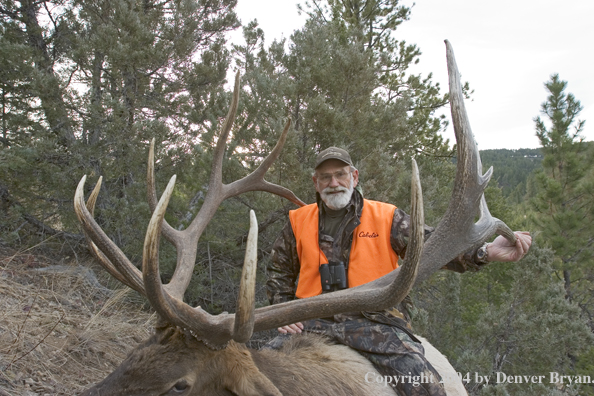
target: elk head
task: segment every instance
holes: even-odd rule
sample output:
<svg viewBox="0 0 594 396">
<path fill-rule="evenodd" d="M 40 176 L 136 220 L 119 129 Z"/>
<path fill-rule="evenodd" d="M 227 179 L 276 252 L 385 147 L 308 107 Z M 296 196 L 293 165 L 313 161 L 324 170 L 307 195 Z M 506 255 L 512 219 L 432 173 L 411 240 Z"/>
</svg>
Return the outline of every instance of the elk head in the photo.
<svg viewBox="0 0 594 396">
<path fill-rule="evenodd" d="M 458 145 L 458 164 L 455 189 L 446 214 L 424 248 L 422 198 L 416 164 L 413 159 L 412 208 L 412 233 L 404 264 L 392 273 L 365 285 L 310 298 L 254 309 L 255 289 L 257 222 L 254 213 L 250 212 L 250 227 L 236 313 L 211 315 L 199 307 L 191 307 L 183 302 L 183 295 L 189 283 L 196 257 L 198 239 L 224 199 L 249 191 L 267 191 L 288 199 L 298 205 L 305 205 L 290 190 L 264 181 L 265 173 L 278 156 L 286 138 L 290 121 L 286 125 L 277 144 L 270 154 L 253 173 L 240 180 L 227 184 L 222 184 L 222 161 L 227 138 L 235 116 L 239 93 L 239 76 L 236 77 L 232 103 L 215 149 L 208 191 L 201 209 L 187 229 L 183 231 L 174 230 L 163 218 L 175 184 L 174 175 L 158 201 L 156 192 L 154 174 L 154 141 L 150 146 L 147 177 L 149 203 L 153 214 L 148 227 L 144 245 L 142 271 L 138 270 L 100 228 L 93 218 L 92 212 L 99 191 L 100 179 L 85 206 L 83 195 L 85 176 L 81 179 L 75 195 L 74 207 L 91 249 L 105 268 L 120 281 L 147 297 L 160 318 L 155 335 L 135 349 L 118 368 L 101 383 L 86 391 L 84 395 L 281 395 L 274 378 L 268 377 L 258 368 L 250 351 L 242 345 L 256 331 L 271 329 L 287 324 L 347 312 L 384 309 L 394 306 L 408 294 L 416 279 L 425 279 L 456 256 L 482 243 L 495 232 L 514 237 L 512 232 L 500 221 L 490 216 L 483 197 L 483 191 L 491 175 L 491 170 L 483 177 L 477 149 L 474 143 L 464 108 L 458 73 L 450 46 L 447 42 L 452 112 Z M 166 285 L 161 284 L 158 261 L 159 243 L 161 234 L 177 248 L 177 265 L 171 281 Z M 481 219 L 475 224 L 473 219 L 480 207 Z"/>
</svg>

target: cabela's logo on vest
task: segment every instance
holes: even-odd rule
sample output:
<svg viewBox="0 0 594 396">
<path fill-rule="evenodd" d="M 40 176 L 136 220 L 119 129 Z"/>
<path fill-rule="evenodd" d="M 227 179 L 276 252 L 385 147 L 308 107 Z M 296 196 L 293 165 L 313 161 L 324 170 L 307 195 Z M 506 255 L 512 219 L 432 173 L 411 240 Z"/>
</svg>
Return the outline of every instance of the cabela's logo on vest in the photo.
<svg viewBox="0 0 594 396">
<path fill-rule="evenodd" d="M 373 232 L 372 233 L 364 231 L 360 231 L 362 232 L 359 232 L 358 237 L 363 238 L 378 238 L 379 236 L 377 233 Z"/>
</svg>

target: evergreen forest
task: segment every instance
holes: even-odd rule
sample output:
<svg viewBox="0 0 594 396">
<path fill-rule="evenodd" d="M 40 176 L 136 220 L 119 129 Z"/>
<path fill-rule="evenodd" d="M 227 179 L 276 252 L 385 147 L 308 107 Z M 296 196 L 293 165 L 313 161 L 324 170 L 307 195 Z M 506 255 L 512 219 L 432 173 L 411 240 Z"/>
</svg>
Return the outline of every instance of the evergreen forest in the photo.
<svg viewBox="0 0 594 396">
<path fill-rule="evenodd" d="M 267 173 L 267 180 L 288 188 L 307 204 L 316 201 L 311 179 L 316 155 L 330 145 L 347 149 L 354 158 L 364 196 L 410 209 L 411 157 L 419 163 L 427 224 L 436 225 L 447 207 L 455 173 L 455 147 L 440 135 L 450 121 L 438 111 L 449 103 L 447 88 L 433 81 L 431 75 L 415 75 L 409 69 L 422 55 L 417 45 L 399 39 L 398 27 L 409 19 L 413 11 L 396 0 L 311 0 L 301 6 L 308 20 L 287 39 L 269 42 L 255 20 L 240 24 L 235 8 L 237 0 L 44 0 L 0 1 L 0 246 L 52 256 L 79 260 L 90 255 L 73 209 L 73 194 L 82 176 L 87 174 L 86 198 L 101 175 L 103 180 L 94 215 L 101 227 L 135 265 L 141 267 L 144 238 L 151 213 L 146 197 L 146 167 L 150 142 L 155 138 L 156 184 L 160 196 L 172 174 L 178 177 L 165 219 L 175 229 L 185 229 L 204 203 L 214 151 L 231 100 L 233 75 L 239 72 L 241 89 L 236 119 L 223 158 L 223 183 L 229 183 L 253 172 L 273 149 L 289 117 L 291 126 L 283 151 Z M 515 230 L 530 230 L 534 239 L 530 252 L 520 263 L 492 263 L 479 271 L 460 274 L 442 270 L 414 291 L 413 327 L 447 356 L 459 373 L 472 375 L 466 386 L 470 396 L 594 395 L 594 145 L 581 137 L 586 122 L 579 117 L 582 103 L 569 92 L 568 83 L 552 69 L 550 80 L 543 82 L 541 113 L 531 115 L 541 148 L 480 151 L 484 170 L 493 165 L 495 171 L 485 194 L 491 213 Z M 234 312 L 251 209 L 259 220 L 257 306 L 268 305 L 265 284 L 272 246 L 296 205 L 266 192 L 251 192 L 223 201 L 198 243 L 198 256 L 185 301 L 213 313 Z M 479 383 L 473 376 L 494 376 L 499 372 L 511 376 L 560 374 L 593 380 L 590 384 L 548 383 Z M 177 257 L 173 245 L 161 242 L 160 270 L 163 283 L 171 280 Z M 239 29 L 244 33 L 241 45 L 229 42 L 226 33 Z M 123 287 L 105 276 L 106 287 Z M 464 86 L 465 95 L 471 96 L 471 81 Z M 141 301 L 136 309 L 150 309 Z"/>
</svg>

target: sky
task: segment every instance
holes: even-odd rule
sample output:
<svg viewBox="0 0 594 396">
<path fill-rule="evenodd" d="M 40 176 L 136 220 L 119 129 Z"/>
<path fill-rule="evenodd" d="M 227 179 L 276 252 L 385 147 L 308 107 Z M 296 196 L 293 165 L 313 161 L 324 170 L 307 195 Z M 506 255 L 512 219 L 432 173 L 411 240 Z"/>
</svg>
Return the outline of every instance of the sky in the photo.
<svg viewBox="0 0 594 396">
<path fill-rule="evenodd" d="M 411 0 L 401 0 L 402 5 L 413 6 L 410 20 L 403 23 L 394 34 L 396 38 L 418 46 L 422 53 L 419 63 L 410 72 L 425 75 L 433 72 L 433 78 L 443 89 L 447 89 L 447 71 L 444 40 L 450 40 L 463 81 L 468 81 L 474 92 L 466 106 L 472 130 L 480 149 L 500 149 L 537 148 L 540 144 L 535 134 L 534 117 L 540 115 L 540 106 L 547 96 L 544 84 L 555 72 L 568 83 L 566 91 L 575 95 L 584 108 L 578 118 L 587 121 L 582 136 L 589 141 L 594 140 L 594 28 L 594 0 L 501 0 L 497 2 L 477 0 L 417 0 L 415 5 Z M 289 38 L 292 32 L 304 25 L 305 16 L 297 13 L 298 0 L 238 0 L 236 12 L 244 25 L 255 18 L 265 33 L 266 44 L 282 37 Z M 454 142 L 453 132 L 450 126 L 444 133 L 445 137 Z M 443 109 L 449 117 L 450 109 Z"/>
</svg>

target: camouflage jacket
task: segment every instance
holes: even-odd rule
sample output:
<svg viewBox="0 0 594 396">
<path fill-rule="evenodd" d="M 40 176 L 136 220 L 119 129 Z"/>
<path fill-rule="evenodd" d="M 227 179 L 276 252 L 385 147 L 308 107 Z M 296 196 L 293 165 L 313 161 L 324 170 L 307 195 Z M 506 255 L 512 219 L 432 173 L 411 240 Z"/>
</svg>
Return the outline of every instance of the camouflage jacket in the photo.
<svg viewBox="0 0 594 396">
<path fill-rule="evenodd" d="M 295 299 L 295 295 L 300 268 L 299 258 L 297 253 L 296 240 L 290 222 L 287 222 L 281 234 L 274 243 L 271 255 L 272 260 L 267 269 L 268 273 L 267 290 L 268 298 L 271 304 L 275 304 Z M 329 260 L 348 262 L 353 232 L 360 223 L 360 218 L 363 207 L 363 198 L 356 189 L 350 203 L 347 207 L 347 212 L 340 226 L 335 239 L 320 232 L 320 247 Z M 410 218 L 403 210 L 395 209 L 391 232 L 391 246 L 400 258 L 405 257 L 409 234 Z M 472 250 L 459 256 L 443 267 L 458 272 L 464 272 L 468 270 L 477 270 L 484 264 L 479 264 L 476 260 L 476 250 Z M 318 201 L 320 208 L 320 231 L 324 228 L 324 206 Z M 425 240 L 435 231 L 433 227 L 425 226 Z"/>
</svg>

